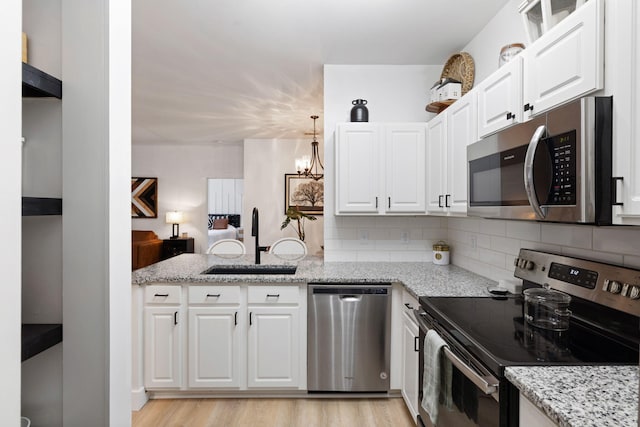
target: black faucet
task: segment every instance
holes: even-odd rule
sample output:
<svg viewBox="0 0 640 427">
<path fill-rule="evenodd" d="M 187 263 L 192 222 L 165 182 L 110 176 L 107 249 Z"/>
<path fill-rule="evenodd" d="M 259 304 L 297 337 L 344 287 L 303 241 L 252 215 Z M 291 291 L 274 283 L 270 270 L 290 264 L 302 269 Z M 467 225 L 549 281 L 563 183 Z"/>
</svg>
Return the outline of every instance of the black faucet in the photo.
<svg viewBox="0 0 640 427">
<path fill-rule="evenodd" d="M 259 214 L 258 209 L 254 206 L 252 214 L 252 234 L 255 238 L 255 264 L 260 264 L 260 251 L 267 251 L 269 247 L 267 246 L 259 246 Z"/>
</svg>

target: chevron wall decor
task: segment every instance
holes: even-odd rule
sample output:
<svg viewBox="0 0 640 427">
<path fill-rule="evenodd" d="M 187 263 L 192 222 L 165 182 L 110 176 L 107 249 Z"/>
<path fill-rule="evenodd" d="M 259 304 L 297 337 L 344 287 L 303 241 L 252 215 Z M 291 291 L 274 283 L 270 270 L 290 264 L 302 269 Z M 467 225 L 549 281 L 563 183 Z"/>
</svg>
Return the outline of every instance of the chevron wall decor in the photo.
<svg viewBox="0 0 640 427">
<path fill-rule="evenodd" d="M 131 179 L 131 195 L 132 199 L 131 204 L 131 214 L 132 218 L 157 218 L 157 178 L 151 178 L 147 177 L 143 178 L 134 178 Z"/>
</svg>

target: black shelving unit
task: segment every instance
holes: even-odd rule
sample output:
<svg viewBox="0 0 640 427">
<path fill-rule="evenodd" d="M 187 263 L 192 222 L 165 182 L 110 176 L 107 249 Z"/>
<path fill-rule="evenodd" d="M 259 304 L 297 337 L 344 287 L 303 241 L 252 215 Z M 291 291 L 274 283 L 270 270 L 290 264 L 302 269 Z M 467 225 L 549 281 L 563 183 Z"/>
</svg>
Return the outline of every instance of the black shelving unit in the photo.
<svg viewBox="0 0 640 427">
<path fill-rule="evenodd" d="M 30 197 L 22 197 L 22 216 L 58 215 L 62 215 L 62 198 L 52 198 Z"/>
<path fill-rule="evenodd" d="M 58 79 L 24 62 L 22 64 L 22 97 L 54 97 L 60 99 L 62 98 L 62 82 Z"/>
<path fill-rule="evenodd" d="M 57 344 L 62 342 L 62 324 L 22 324 L 22 337 L 21 360 L 22 362 Z"/>
</svg>

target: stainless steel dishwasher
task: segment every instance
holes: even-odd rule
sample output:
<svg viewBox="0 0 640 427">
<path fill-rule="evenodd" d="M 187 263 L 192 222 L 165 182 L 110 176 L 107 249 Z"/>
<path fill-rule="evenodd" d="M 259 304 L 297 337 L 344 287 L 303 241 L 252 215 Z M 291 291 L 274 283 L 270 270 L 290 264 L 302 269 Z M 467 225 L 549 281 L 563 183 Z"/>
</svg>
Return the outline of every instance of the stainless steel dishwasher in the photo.
<svg viewBox="0 0 640 427">
<path fill-rule="evenodd" d="M 391 283 L 339 284 L 309 283 L 308 288 L 308 391 L 313 392 L 384 392 L 389 390 L 391 303 Z"/>
</svg>

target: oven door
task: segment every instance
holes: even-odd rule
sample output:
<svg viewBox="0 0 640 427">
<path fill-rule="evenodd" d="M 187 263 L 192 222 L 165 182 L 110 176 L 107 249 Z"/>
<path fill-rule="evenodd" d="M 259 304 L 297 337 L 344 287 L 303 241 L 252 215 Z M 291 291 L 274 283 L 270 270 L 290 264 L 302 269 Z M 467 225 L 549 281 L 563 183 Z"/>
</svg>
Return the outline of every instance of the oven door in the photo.
<svg viewBox="0 0 640 427">
<path fill-rule="evenodd" d="M 505 399 L 501 409 L 500 396 L 501 390 L 508 385 L 506 381 L 500 382 L 485 368 L 477 362 L 473 363 L 473 358 L 469 356 L 459 356 L 449 349 L 454 347 L 449 341 L 450 339 L 445 332 L 436 327 L 437 331 L 450 346 L 443 349 L 443 356 L 451 362 L 452 370 L 452 402 L 450 407 L 446 407 L 441 396 L 438 410 L 437 427 L 498 427 L 517 426 L 517 417 L 515 423 L 510 423 L 507 405 L 509 399 Z M 415 314 L 420 328 L 419 379 L 419 411 L 418 426 L 434 427 L 429 415 L 421 405 L 423 396 L 424 354 L 424 340 L 426 333 L 430 328 L 429 323 L 426 319 L 428 315 L 422 310 L 415 310 Z M 468 359 L 465 363 L 464 359 Z"/>
</svg>

